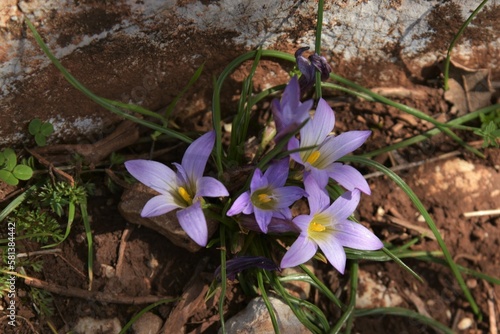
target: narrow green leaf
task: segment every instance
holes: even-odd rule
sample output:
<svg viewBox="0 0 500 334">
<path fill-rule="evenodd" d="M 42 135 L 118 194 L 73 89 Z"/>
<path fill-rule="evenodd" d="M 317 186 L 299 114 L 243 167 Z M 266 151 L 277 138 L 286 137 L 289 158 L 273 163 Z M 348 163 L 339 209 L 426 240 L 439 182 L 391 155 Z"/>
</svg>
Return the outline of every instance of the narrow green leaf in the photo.
<svg viewBox="0 0 500 334">
<path fill-rule="evenodd" d="M 32 186 L 27 190 L 23 192 L 8 204 L 0 213 L 0 222 L 1 222 L 14 210 L 21 204 L 22 204 L 31 193 L 33 191 L 38 188 L 41 184 L 36 184 Z M 0 173 L 2 172 L 0 169 Z"/>
<path fill-rule="evenodd" d="M 320 291 L 327 297 L 338 307 L 342 309 L 346 307 L 345 306 L 325 284 L 319 280 L 313 272 L 309 270 L 304 264 L 298 266 L 315 282 L 316 286 L 318 286 Z"/>
<path fill-rule="evenodd" d="M 129 322 L 123 327 L 119 333 L 120 334 L 126 334 L 129 329 L 142 315 L 156 307 L 162 304 L 169 303 L 176 301 L 179 298 L 172 298 L 168 299 L 164 299 L 147 306 L 131 318 Z"/>
<path fill-rule="evenodd" d="M 324 0 L 318 0 L 317 20 L 316 27 L 315 51 L 315 53 L 319 55 L 321 52 L 321 46 L 322 32 L 323 20 L 324 4 Z M 321 73 L 315 70 L 315 87 L 316 99 L 320 99 L 322 97 L 321 80 Z"/>
<path fill-rule="evenodd" d="M 183 141 L 190 144 L 193 140 L 181 133 L 154 123 L 135 116 L 121 110 L 118 106 L 125 108 L 127 105 L 120 102 L 110 100 L 101 97 L 95 94 L 78 81 L 74 76 L 70 74 L 60 62 L 51 52 L 31 22 L 26 17 L 25 22 L 33 34 L 35 40 L 52 62 L 58 69 L 69 83 L 93 101 L 108 110 L 126 119 L 131 120 L 138 124 L 140 124 Z M 144 114 L 145 109 L 137 106 L 128 105 L 128 109 L 133 107 Z M 153 113 L 158 118 L 163 119 L 163 116 L 157 114 L 150 111 L 148 112 L 152 117 Z"/>
<path fill-rule="evenodd" d="M 486 4 L 489 0 L 483 0 L 467 19 L 461 26 L 459 30 L 455 35 L 452 40 L 449 46 L 447 51 L 447 55 L 444 64 L 444 89 L 446 92 L 449 88 L 448 80 L 449 78 L 449 67 L 451 60 L 451 53 L 456 43 L 463 33 L 467 27 L 477 14 Z"/>
<path fill-rule="evenodd" d="M 351 264 L 349 273 L 351 277 L 350 278 L 350 298 L 349 303 L 347 307 L 342 315 L 335 325 L 331 330 L 330 333 L 335 334 L 339 333 L 342 327 L 347 323 L 349 330 L 346 331 L 350 333 L 350 326 L 352 323 L 352 319 L 353 313 L 355 309 L 355 304 L 358 287 L 358 276 L 359 266 L 357 262 L 353 261 Z"/>
<path fill-rule="evenodd" d="M 429 317 L 420 314 L 414 311 L 408 309 L 396 307 L 385 307 L 387 308 L 364 309 L 359 309 L 354 311 L 354 315 L 357 317 L 366 316 L 384 316 L 388 315 L 401 316 L 418 320 L 422 323 L 434 328 L 439 331 L 446 334 L 454 334 L 453 330 L 452 330 L 441 323 Z"/>
<path fill-rule="evenodd" d="M 269 314 L 273 327 L 275 334 L 279 334 L 280 332 L 279 326 L 277 321 L 275 312 L 273 307 L 267 295 L 266 290 L 264 286 L 262 274 L 262 272 L 260 269 L 257 273 L 257 279 L 260 292 Z"/>
<path fill-rule="evenodd" d="M 347 162 L 353 162 L 358 163 L 375 168 L 387 175 L 392 181 L 404 191 L 417 209 L 423 216 L 428 226 L 434 234 L 439 245 L 448 264 L 471 307 L 474 313 L 478 318 L 482 318 L 481 312 L 470 291 L 465 282 L 444 241 L 432 218 L 420 200 L 409 186 L 398 175 L 388 168 L 372 160 L 357 156 L 345 156 L 338 161 Z"/>
<path fill-rule="evenodd" d="M 170 116 L 178 102 L 182 97 L 198 80 L 203 71 L 204 67 L 204 62 L 195 72 L 187 84 L 181 91 L 167 107 L 165 111 L 165 120 L 168 120 Z"/>
<path fill-rule="evenodd" d="M 91 228 L 90 224 L 90 220 L 88 215 L 86 199 L 80 204 L 80 209 L 84 226 L 86 236 L 87 240 L 87 266 L 89 278 L 89 286 L 88 290 L 90 291 L 92 289 L 93 279 L 93 237 Z"/>
<path fill-rule="evenodd" d="M 74 220 L 76 207 L 74 202 L 70 202 L 69 204 L 68 202 L 68 219 L 64 236 L 58 242 L 48 245 L 41 247 L 44 248 L 51 248 L 56 246 L 66 240 L 69 235 L 70 234 L 72 225 Z"/>
<path fill-rule="evenodd" d="M 388 249 L 384 247 L 383 250 L 390 258 L 413 276 L 421 282 L 423 283 L 424 282 L 422 278 L 414 271 L 407 265 L 398 257 L 395 255 Z"/>
</svg>

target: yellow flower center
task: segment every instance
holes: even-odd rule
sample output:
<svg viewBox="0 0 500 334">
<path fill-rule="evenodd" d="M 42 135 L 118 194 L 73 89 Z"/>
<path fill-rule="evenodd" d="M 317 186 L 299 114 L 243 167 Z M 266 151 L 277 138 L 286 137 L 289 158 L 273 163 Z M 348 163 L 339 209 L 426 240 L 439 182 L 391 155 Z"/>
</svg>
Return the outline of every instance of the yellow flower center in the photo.
<svg viewBox="0 0 500 334">
<path fill-rule="evenodd" d="M 258 196 L 257 196 L 259 201 L 263 203 L 267 203 L 271 201 L 272 199 L 268 194 L 262 193 L 263 194 L 258 194 Z"/>
<path fill-rule="evenodd" d="M 326 230 L 326 227 L 324 225 L 317 223 L 314 221 L 312 221 L 309 226 L 309 232 L 322 232 Z"/>
<path fill-rule="evenodd" d="M 185 202 L 186 201 L 190 206 L 192 203 L 192 198 L 189 193 L 188 193 L 184 187 L 179 187 L 178 192 L 179 194 Z"/>
<path fill-rule="evenodd" d="M 259 189 L 252 194 L 251 197 L 251 203 L 260 209 L 265 210 L 273 210 L 275 207 L 276 203 L 276 199 L 271 189 L 267 188 L 263 188 L 265 189 Z"/>
<path fill-rule="evenodd" d="M 320 155 L 321 155 L 319 151 L 316 150 L 312 152 L 306 160 L 306 162 L 312 165 L 319 159 Z"/>
</svg>

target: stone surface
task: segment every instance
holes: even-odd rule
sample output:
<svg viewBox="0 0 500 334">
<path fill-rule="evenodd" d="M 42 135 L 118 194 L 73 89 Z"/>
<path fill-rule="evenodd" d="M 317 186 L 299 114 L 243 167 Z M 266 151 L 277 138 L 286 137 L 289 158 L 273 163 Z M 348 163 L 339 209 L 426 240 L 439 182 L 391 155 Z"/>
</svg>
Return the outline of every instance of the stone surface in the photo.
<svg viewBox="0 0 500 334">
<path fill-rule="evenodd" d="M 143 218 L 140 214 L 146 202 L 156 194 L 154 191 L 139 183 L 135 183 L 130 189 L 125 190 L 118 206 L 119 212 L 127 221 L 131 223 L 145 226 L 161 234 L 170 240 L 176 246 L 182 247 L 191 252 L 196 252 L 201 248 L 187 235 L 178 222 L 175 211 L 155 217 Z M 217 228 L 217 222 L 207 220 L 209 240 Z"/>
<path fill-rule="evenodd" d="M 443 203 L 450 199 L 460 199 L 460 206 L 464 211 L 457 214 L 475 210 L 488 210 L 500 208 L 500 174 L 493 168 L 489 168 L 482 165 L 477 165 L 459 158 L 455 158 L 443 162 L 421 166 L 413 175 L 413 182 L 415 186 L 426 190 L 429 196 L 440 199 Z M 418 177 L 423 174 L 427 177 Z M 485 199 L 484 194 L 489 194 Z M 480 202 L 477 198 L 481 198 Z"/>
<path fill-rule="evenodd" d="M 84 317 L 79 319 L 78 319 L 77 323 L 73 329 L 75 333 L 80 334 L 93 334 L 97 333 L 110 334 L 119 334 L 122 328 L 120 322 L 117 318 L 107 319 L 96 319 L 89 317 Z"/>
<path fill-rule="evenodd" d="M 257 297 L 250 302 L 244 310 L 231 318 L 226 323 L 226 332 L 229 334 L 250 334 L 275 333 L 265 303 L 261 297 Z M 294 334 L 309 334 L 310 332 L 296 317 L 289 307 L 284 302 L 277 298 L 273 297 L 269 297 L 271 303 L 275 311 L 279 327 L 281 333 Z"/>
<path fill-rule="evenodd" d="M 311 285 L 310 283 L 298 280 L 290 281 L 283 284 L 285 289 L 293 296 L 305 300 L 309 298 L 310 293 L 311 289 Z M 304 275 L 304 272 L 300 268 L 296 267 L 286 268 L 281 271 L 280 275 L 284 277 L 290 275 L 299 274 Z M 314 269 L 311 263 L 309 261 L 306 266 L 310 271 L 314 273 Z"/>
<path fill-rule="evenodd" d="M 307 45 L 313 47 L 317 5 L 316 1 L 221 0 L 217 1 L 185 0 L 151 0 L 83 1 L 61 0 L 3 0 L 0 7 L 0 146 L 26 140 L 27 125 L 32 118 L 39 117 L 54 124 L 55 134 L 51 141 L 94 139 L 118 120 L 116 116 L 101 108 L 70 86 L 42 53 L 24 24 L 24 18 L 30 18 L 50 48 L 76 78 L 94 92 L 107 98 L 140 104 L 154 111 L 164 107 L 180 92 L 196 69 L 204 62 L 205 71 L 187 97 L 181 100 L 173 115 L 180 127 L 188 116 L 203 119 L 204 112 L 210 109 L 213 77 L 218 75 L 229 62 L 246 51 L 261 46 L 266 49 L 276 49 L 291 53 L 298 47 Z M 410 85 L 410 81 L 438 78 L 434 66 L 445 55 L 450 41 L 477 4 L 474 0 L 432 1 L 326 0 L 323 23 L 322 52 L 332 64 L 335 72 L 370 87 L 382 85 Z M 500 7 L 489 3 L 466 30 L 453 52 L 453 60 L 472 69 L 486 67 L 492 71 L 492 80 L 500 79 L 500 29 L 499 25 Z M 285 82 L 290 66 L 265 61 L 255 80 L 258 89 Z M 235 73 L 229 80 L 232 87 L 239 87 L 247 66 L 240 73 Z M 236 91 L 232 90 L 226 97 L 228 101 Z"/>
<path fill-rule="evenodd" d="M 140 317 L 132 326 L 133 332 L 135 334 L 155 334 L 159 332 L 163 324 L 163 320 L 158 316 L 150 312 L 147 312 Z"/>
<path fill-rule="evenodd" d="M 399 305 L 403 302 L 403 299 L 397 291 L 393 288 L 388 287 L 371 277 L 369 273 L 359 269 L 359 285 L 356 300 L 356 308 L 366 308 L 389 307 L 395 307 Z"/>
</svg>

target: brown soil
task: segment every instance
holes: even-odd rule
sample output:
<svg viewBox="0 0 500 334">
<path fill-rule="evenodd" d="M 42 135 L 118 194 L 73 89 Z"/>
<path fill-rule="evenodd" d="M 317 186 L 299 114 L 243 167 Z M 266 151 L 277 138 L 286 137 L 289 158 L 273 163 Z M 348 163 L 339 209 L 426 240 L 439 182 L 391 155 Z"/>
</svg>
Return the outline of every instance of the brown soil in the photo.
<svg viewBox="0 0 500 334">
<path fill-rule="evenodd" d="M 43 262 L 43 271 L 26 273 L 43 281 L 54 287 L 67 287 L 54 295 L 55 314 L 49 319 L 40 318 L 27 297 L 31 290 L 20 278 L 17 282 L 18 294 L 18 326 L 14 332 L 3 317 L 0 333 L 51 333 L 46 321 L 51 322 L 60 333 L 69 331 L 78 319 L 88 316 L 100 319 L 118 318 L 123 325 L 148 304 L 118 303 L 131 298 L 179 297 L 193 286 L 193 276 L 209 287 L 219 261 L 219 253 L 215 248 L 191 253 L 173 245 L 162 236 L 148 229 L 129 225 L 117 211 L 120 193 L 112 193 L 106 186 L 109 177 L 102 173 L 90 180 L 97 185 L 96 194 L 88 200 L 95 245 L 94 278 L 92 290 L 115 301 L 103 300 L 89 293 L 89 299 L 65 296 L 71 287 L 86 292 L 88 280 L 86 276 L 86 244 L 83 226 L 77 219 L 70 236 L 60 247 L 62 252 L 56 255 L 38 256 Z M 466 201 L 467 195 L 454 190 L 458 179 L 443 179 L 450 190 L 444 193 L 430 193 L 424 181 L 432 182 L 433 171 L 450 159 L 425 164 L 417 168 L 408 168 L 398 173 L 414 190 L 432 216 L 443 235 L 450 252 L 459 264 L 491 276 L 500 277 L 500 217 L 489 216 L 469 219 L 463 217 L 464 212 L 500 208 L 499 193 L 480 191 L 471 194 L 474 200 Z M 475 318 L 449 270 L 445 266 L 414 260 L 404 261 L 424 279 L 422 284 L 395 263 L 363 262 L 360 267 L 382 283 L 395 289 L 405 300 L 401 306 L 417 311 L 416 300 L 422 300 L 424 307 L 431 316 L 457 331 L 458 322 L 467 317 L 474 320 L 467 333 L 486 333 L 491 330 L 489 315 L 498 322 L 500 287 L 470 276 L 465 277 L 483 315 L 482 321 Z M 429 128 L 428 124 L 407 117 L 397 110 L 376 103 L 362 102 L 340 96 L 330 96 L 329 101 L 336 112 L 336 132 L 369 128 L 374 131 L 371 140 L 357 153 L 368 152 L 422 132 Z M 363 197 L 359 210 L 360 221 L 370 226 L 381 239 L 399 245 L 419 234 L 413 229 L 392 223 L 388 216 L 380 214 L 380 210 L 418 226 L 426 227 L 415 215 L 416 210 L 410 200 L 385 176 L 369 178 L 373 195 Z M 499 181 L 500 152 L 495 149 L 484 149 L 486 159 L 477 158 L 444 136 L 438 135 L 427 141 L 399 151 L 397 155 L 386 155 L 375 158 L 391 168 L 396 160 L 403 164 L 439 157 L 456 150 L 458 155 L 454 157 L 467 162 L 479 170 L 487 170 L 492 180 L 479 180 L 480 183 Z M 432 329 L 404 318 L 386 316 L 356 318 L 353 332 L 360 333 L 433 333 Z M 187 333 L 216 333 L 219 327 L 216 296 L 192 310 L 186 324 Z M 422 93 L 425 98 L 406 98 L 399 101 L 420 109 L 430 115 L 447 114 L 449 106 L 443 101 L 441 89 L 412 85 L 411 91 Z M 243 308 L 248 300 L 237 284 L 230 284 L 226 297 L 226 319 Z M 341 276 L 330 267 L 317 263 L 316 269 L 322 280 L 335 286 L 346 282 L 350 275 Z M 153 311 L 166 322 L 174 312 L 179 300 L 156 307 Z M 334 319 L 339 315 L 337 309 L 313 292 L 310 298 Z M 439 249 L 437 242 L 426 238 L 418 242 L 412 249 L 433 251 Z M 106 275 L 106 270 L 114 270 L 118 264 L 121 245 L 124 249 L 120 275 Z M 40 245 L 19 241 L 18 249 L 26 252 L 38 250 Z M 148 151 L 145 146 L 134 146 L 121 151 L 130 156 Z M 178 152 L 172 152 L 161 158 L 169 162 L 178 160 Z M 189 128 L 199 128 L 200 122 L 197 117 Z M 478 138 L 463 134 L 465 141 L 472 142 Z M 255 115 L 256 120 L 268 111 L 264 106 L 260 115 Z M 364 174 L 374 171 L 361 168 Z M 492 314 L 489 300 L 495 307 Z"/>
</svg>

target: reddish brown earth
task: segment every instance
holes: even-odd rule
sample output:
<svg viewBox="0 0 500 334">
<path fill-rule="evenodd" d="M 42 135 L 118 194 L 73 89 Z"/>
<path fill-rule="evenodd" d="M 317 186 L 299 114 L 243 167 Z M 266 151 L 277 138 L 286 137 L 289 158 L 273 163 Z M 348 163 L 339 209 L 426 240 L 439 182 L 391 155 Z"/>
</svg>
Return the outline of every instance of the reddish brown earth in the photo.
<svg viewBox="0 0 500 334">
<path fill-rule="evenodd" d="M 86 276 L 86 245 L 83 226 L 78 218 L 73 227 L 71 235 L 60 247 L 62 252 L 56 255 L 38 256 L 44 262 L 41 273 L 30 272 L 26 273 L 47 283 L 54 289 L 66 287 L 53 293 L 55 312 L 49 320 L 39 317 L 28 297 L 29 289 L 22 279 L 18 280 L 18 327 L 15 333 L 51 333 L 46 321 L 51 322 L 60 333 L 69 331 L 78 319 L 87 316 L 104 319 L 117 317 L 123 325 L 147 304 L 134 305 L 129 301 L 133 297 L 180 297 L 187 291 L 204 292 L 213 279 L 213 273 L 219 262 L 219 252 L 215 249 L 207 249 L 193 254 L 175 246 L 162 236 L 148 229 L 130 225 L 120 215 L 117 209 L 121 191 L 111 192 L 107 186 L 108 176 L 103 173 L 93 173 L 88 179 L 96 185 L 96 193 L 88 200 L 95 245 L 94 278 L 93 290 L 100 295 L 88 293 L 86 298 L 72 297 L 68 291 L 86 291 L 88 280 Z M 478 158 L 441 134 L 426 141 L 398 151 L 396 155 L 378 156 L 376 160 L 390 167 L 441 157 L 447 153 L 457 151 L 454 157 L 397 172 L 414 190 L 432 216 L 443 235 L 450 252 L 459 264 L 494 277 L 500 277 L 500 216 L 490 216 L 468 219 L 463 217 L 464 212 L 500 208 L 499 197 L 487 192 L 478 192 L 472 201 L 464 201 L 464 195 L 451 190 L 444 196 L 440 194 L 431 195 L 422 182 L 430 178 L 436 167 L 457 158 L 469 163 L 479 170 L 486 169 L 498 180 L 500 157 L 499 149 L 484 149 L 485 159 Z M 402 307 L 417 310 L 416 301 L 420 300 L 431 316 L 457 331 L 457 323 L 465 317 L 473 319 L 472 326 L 465 333 L 487 333 L 492 330 L 490 316 L 498 323 L 500 288 L 481 279 L 464 276 L 483 315 L 482 321 L 475 319 L 467 302 L 457 285 L 449 269 L 441 265 L 408 259 L 406 263 L 424 279 L 422 284 L 395 263 L 362 262 L 360 267 L 387 286 L 393 287 L 404 299 Z M 368 152 L 430 129 L 429 125 L 403 115 L 400 111 L 375 103 L 358 101 L 351 97 L 327 95 L 329 102 L 336 112 L 336 132 L 357 129 L 372 129 L 374 135 L 358 153 Z M 409 199 L 385 176 L 369 178 L 372 195 L 363 197 L 358 212 L 360 221 L 370 226 L 381 239 L 399 245 L 419 234 L 413 229 L 395 224 L 385 215 L 381 216 L 379 208 L 390 215 L 422 227 L 426 226 L 415 217 L 416 210 Z M 173 315 L 191 314 L 185 323 L 187 333 L 216 333 L 219 327 L 216 296 L 205 303 L 198 303 L 190 309 L 180 310 L 175 308 L 179 301 L 158 306 L 152 311 L 166 321 Z M 433 333 L 433 330 L 404 318 L 385 316 L 357 318 L 354 324 L 354 333 Z M 436 117 L 441 114 L 450 119 L 449 106 L 444 100 L 442 90 L 428 86 L 406 85 L 418 98 L 401 98 L 398 100 Z M 241 310 L 249 299 L 241 291 L 237 284 L 230 284 L 226 298 L 226 319 Z M 342 277 L 329 266 L 316 263 L 317 274 L 326 282 L 337 288 L 347 282 L 349 275 Z M 178 120 L 187 130 L 206 128 L 210 123 L 210 113 L 205 113 Z M 312 291 L 310 299 L 325 311 L 333 321 L 339 316 L 338 310 L 325 299 Z M 120 152 L 130 157 L 150 151 L 145 145 L 131 145 Z M 432 239 L 423 239 L 411 249 L 432 251 L 440 249 Z M 255 112 L 254 119 L 256 124 L 270 112 L 267 101 Z M 176 149 L 157 159 L 166 162 L 178 161 L 181 150 Z M 28 252 L 40 249 L 38 244 L 19 241 L 19 251 Z M 265 75 L 273 65 L 265 63 L 255 79 L 259 88 L 259 75 Z M 461 133 L 464 140 L 477 146 L 478 138 L 469 134 Z M 120 261 L 120 275 L 107 276 L 105 271 L 116 267 Z M 0 332 L 13 333 L 3 317 Z M 448 179 L 450 190 L 456 185 L 456 180 Z M 15 189 L 5 188 L 3 198 Z M 242 75 L 238 72 L 232 78 L 238 82 Z M 367 174 L 374 171 L 361 167 L 362 173 Z M 419 298 L 411 297 L 407 291 L 411 291 Z M 123 169 L 119 167 L 114 169 L 119 174 Z"/>
</svg>

